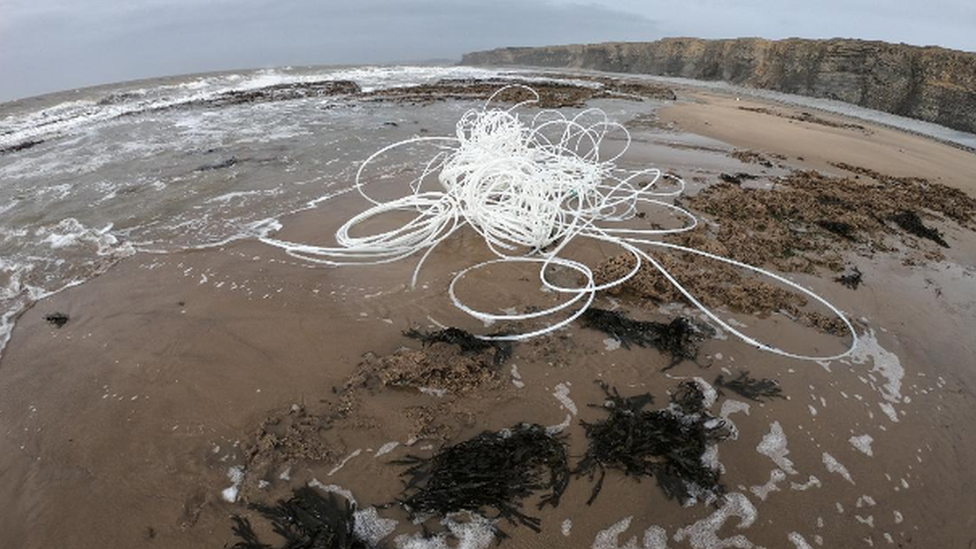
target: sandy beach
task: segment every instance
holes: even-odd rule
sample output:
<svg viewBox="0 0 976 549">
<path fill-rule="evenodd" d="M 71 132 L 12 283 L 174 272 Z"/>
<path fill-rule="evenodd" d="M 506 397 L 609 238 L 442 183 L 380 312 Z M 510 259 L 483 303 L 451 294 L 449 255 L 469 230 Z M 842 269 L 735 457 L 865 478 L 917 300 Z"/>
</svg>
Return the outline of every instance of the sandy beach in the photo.
<svg viewBox="0 0 976 549">
<path fill-rule="evenodd" d="M 445 446 L 525 422 L 562 428 L 572 465 L 587 452 L 586 423 L 606 417 L 600 380 L 627 396 L 650 392 L 662 408 L 681 382 L 699 378 L 709 386 L 743 372 L 776 381 L 785 397 L 755 402 L 725 388 L 707 410 L 735 425 L 735 434 L 716 444 L 725 497 L 683 505 L 666 497 L 653 478 L 636 479 L 608 469 L 600 495 L 588 506 L 594 480 L 573 477 L 557 508 L 536 509 L 538 494 L 524 502 L 524 512 L 541 519 L 540 532 L 502 522 L 506 548 L 575 547 L 738 547 L 972 547 L 976 539 L 976 447 L 976 368 L 976 179 L 976 154 L 932 139 L 833 114 L 714 92 L 676 89 L 678 100 L 643 103 L 603 97 L 589 100 L 629 126 L 635 141 L 620 163 L 630 169 L 650 163 L 689 182 L 683 204 L 710 221 L 694 233 L 695 243 L 746 257 L 750 243 L 779 242 L 791 252 L 756 256 L 765 268 L 781 272 L 839 306 L 856 325 L 861 342 L 851 357 L 826 363 L 792 360 L 758 350 L 719 331 L 701 342 L 697 357 L 665 370 L 672 357 L 649 347 L 624 348 L 609 335 L 576 322 L 563 331 L 513 345 L 512 356 L 496 367 L 442 343 L 427 347 L 403 334 L 412 327 L 427 331 L 450 325 L 481 335 L 494 330 L 456 310 L 445 292 L 457 271 L 492 257 L 471 230 L 454 237 L 429 257 L 415 290 L 407 287 L 415 262 L 336 268 L 313 266 L 251 237 L 196 250 L 132 254 L 92 279 L 44 298 L 19 315 L 0 363 L 0 548 L 220 547 L 234 544 L 231 515 L 251 516 L 260 533 L 274 539 L 247 503 L 274 501 L 309 483 L 349 491 L 361 509 L 375 508 L 384 537 L 379 544 L 393 548 L 421 530 L 395 502 L 403 488 L 403 466 L 390 463 L 407 455 L 430 456 Z M 744 297 L 709 286 L 700 289 L 718 304 L 735 298 L 744 310 L 723 309 L 749 333 L 796 352 L 838 353 L 850 342 L 813 316 L 825 311 L 801 304 L 792 319 L 767 285 Z M 741 207 L 773 207 L 761 194 L 788 190 L 815 204 L 821 195 L 876 205 L 876 218 L 837 218 L 857 230 L 851 238 L 799 223 L 809 211 L 762 228 L 736 216 Z M 497 309 L 551 306 L 561 298 L 539 291 L 537 268 L 505 266 L 478 273 L 460 286 L 471 306 Z M 348 193 L 282 218 L 276 237 L 326 245 L 340 224 L 363 208 L 365 200 Z M 680 315 L 702 321 L 702 314 L 681 300 L 637 284 L 597 296 L 595 305 L 640 320 L 667 322 Z M 926 226 L 940 231 L 947 247 L 901 230 L 881 208 L 918 210 Z M 430 363 L 468 364 L 472 376 L 449 373 L 428 387 L 409 377 Z M 593 244 L 572 252 L 592 265 L 608 265 L 622 250 Z M 377 192 L 395 196 L 411 176 L 397 173 L 375 181 Z M 743 242 L 722 240 L 722 228 L 737 224 L 755 236 Z M 453 120 L 427 123 L 431 112 L 417 107 L 418 127 L 449 128 Z M 855 267 L 863 276 L 856 290 L 835 280 Z M 57 312 L 69 317 L 61 328 L 45 318 Z M 276 177 L 273 165 L 261 177 Z"/>
</svg>

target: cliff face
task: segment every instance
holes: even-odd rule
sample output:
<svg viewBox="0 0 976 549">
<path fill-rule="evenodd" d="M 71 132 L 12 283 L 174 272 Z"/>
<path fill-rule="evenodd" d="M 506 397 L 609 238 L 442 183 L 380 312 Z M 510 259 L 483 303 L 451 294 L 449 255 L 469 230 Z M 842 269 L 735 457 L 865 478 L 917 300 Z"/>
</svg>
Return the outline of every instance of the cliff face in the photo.
<svg viewBox="0 0 976 549">
<path fill-rule="evenodd" d="M 673 76 L 704 80 L 721 80 L 740 85 L 801 95 L 835 99 L 878 110 L 936 123 L 955 129 L 976 133 L 976 53 L 881 42 L 842 39 L 822 40 L 791 39 L 775 41 L 753 38 L 722 40 L 672 38 L 648 43 L 613 43 L 526 48 L 506 48 L 466 54 L 461 63 L 468 65 L 516 65 L 579 68 L 605 71 Z"/>
</svg>

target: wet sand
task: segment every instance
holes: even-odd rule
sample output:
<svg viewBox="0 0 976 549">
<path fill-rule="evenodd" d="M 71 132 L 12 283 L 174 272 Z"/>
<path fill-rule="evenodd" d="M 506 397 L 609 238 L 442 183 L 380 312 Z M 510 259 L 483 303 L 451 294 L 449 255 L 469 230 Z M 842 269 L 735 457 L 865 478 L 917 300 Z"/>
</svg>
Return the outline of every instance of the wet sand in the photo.
<svg viewBox="0 0 976 549">
<path fill-rule="evenodd" d="M 652 478 L 636 481 L 611 471 L 599 499 L 587 507 L 592 482 L 574 478 L 559 508 L 541 511 L 542 533 L 503 524 L 507 547 L 590 547 L 600 533 L 633 516 L 619 544 L 655 525 L 667 532 L 670 547 L 721 547 L 717 540 L 741 536 L 738 546 L 790 547 L 801 538 L 814 547 L 969 547 L 976 539 L 976 475 L 969 464 L 976 455 L 976 374 L 972 358 L 976 352 L 976 234 L 945 220 L 937 222 L 951 248 L 915 241 L 913 250 L 939 251 L 945 258 L 906 264 L 907 251 L 844 256 L 864 273 L 864 285 L 854 291 L 834 282 L 832 271 L 790 275 L 859 319 L 863 340 L 855 359 L 820 365 L 772 356 L 730 338 L 705 341 L 699 366 L 689 361 L 662 373 L 670 358 L 649 348 L 615 349 L 605 334 L 575 326 L 552 336 L 516 345 L 513 357 L 486 383 L 442 396 L 380 385 L 342 392 L 370 352 L 379 358 L 420 344 L 401 335 L 408 327 L 435 328 L 437 323 L 483 333 L 489 329 L 455 311 L 445 293 L 454 272 L 488 257 L 468 232 L 432 255 L 415 291 L 407 289 L 412 261 L 382 267 L 314 268 L 253 240 L 195 252 L 131 256 L 93 280 L 41 301 L 20 317 L 0 364 L 0 547 L 218 547 L 232 542 L 230 514 L 247 513 L 245 501 L 269 502 L 314 479 L 352 491 L 362 507 L 389 503 L 400 493 L 402 468 L 387 462 L 410 453 L 428 455 L 441 445 L 524 421 L 554 426 L 570 419 L 566 432 L 573 463 L 585 452 L 586 439 L 578 420 L 599 420 L 603 394 L 594 381 L 603 380 L 627 395 L 651 391 L 660 405 L 682 378 L 728 376 L 741 370 L 777 380 L 788 399 L 755 404 L 727 391 L 711 410 L 749 408 L 730 415 L 739 437 L 718 444 L 723 483 L 738 502 L 746 497 L 756 511 L 720 524 L 716 538 L 673 537 L 685 528 L 720 512 L 702 502 L 687 508 L 666 499 Z M 976 155 L 924 139 L 857 121 L 869 131 L 805 122 L 737 107 L 788 108 L 687 91 L 684 102 L 660 110 L 660 122 L 674 127 L 640 133 L 625 163 L 637 165 L 649 160 L 690 180 L 692 191 L 717 182 L 720 173 L 750 172 L 764 178 L 806 168 L 850 177 L 833 163 L 865 167 L 887 175 L 924 177 L 976 196 Z M 471 281 L 471 305 L 504 307 L 552 304 L 528 270 Z M 281 237 L 325 243 L 337 225 L 361 208 L 361 201 L 344 197 L 282 220 Z M 820 335 L 777 315 L 761 319 L 742 314 L 735 317 L 780 347 L 842 350 L 845 341 Z M 299 416 L 312 419 L 296 441 L 278 445 L 318 461 L 254 451 L 257 440 Z M 623 296 L 598 297 L 597 304 L 643 319 L 666 319 L 682 307 Z M 782 428 L 790 464 L 756 451 L 765 437 Z M 742 162 L 728 155 L 737 148 L 785 156 L 770 168 Z M 236 483 L 227 474 L 234 467 L 244 468 L 239 493 L 224 491 Z M 71 317 L 61 329 L 43 319 L 56 311 Z M 594 261 L 620 253 L 612 248 L 584 251 Z M 763 488 L 777 467 L 786 477 L 767 493 Z M 870 456 L 849 440 L 870 435 Z M 403 521 L 406 513 L 392 506 L 379 514 Z M 400 444 L 379 458 L 374 454 L 393 441 Z M 415 532 L 418 527 L 402 523 L 397 532 Z"/>
<path fill-rule="evenodd" d="M 792 165 L 838 174 L 834 163 L 845 163 L 870 168 L 889 175 L 925 177 L 963 190 L 976 196 L 976 182 L 973 178 L 973 153 L 927 139 L 909 135 L 901 131 L 810 109 L 695 91 L 691 97 L 695 100 L 662 108 L 659 114 L 663 123 L 673 123 L 685 131 L 713 138 L 743 149 L 750 149 L 786 155 Z M 834 124 L 860 126 L 864 129 L 835 127 L 816 122 L 803 122 L 803 113 L 811 113 L 814 119 Z"/>
</svg>

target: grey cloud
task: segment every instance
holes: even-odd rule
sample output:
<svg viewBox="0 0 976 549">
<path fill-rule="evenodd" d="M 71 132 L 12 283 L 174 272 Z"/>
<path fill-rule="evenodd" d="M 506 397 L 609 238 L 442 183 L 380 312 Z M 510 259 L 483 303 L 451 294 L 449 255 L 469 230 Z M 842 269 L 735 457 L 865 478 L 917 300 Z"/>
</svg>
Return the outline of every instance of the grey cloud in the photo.
<svg viewBox="0 0 976 549">
<path fill-rule="evenodd" d="M 697 36 L 709 38 L 724 38 L 755 36 L 775 39 L 792 37 L 829 38 L 835 37 L 873 39 L 921 45 L 934 45 L 976 52 L 976 3 L 971 0 L 883 0 L 682 0 L 680 6 L 671 1 L 657 0 L 594 0 L 600 4 L 630 11 L 654 18 L 668 36 Z"/>
</svg>

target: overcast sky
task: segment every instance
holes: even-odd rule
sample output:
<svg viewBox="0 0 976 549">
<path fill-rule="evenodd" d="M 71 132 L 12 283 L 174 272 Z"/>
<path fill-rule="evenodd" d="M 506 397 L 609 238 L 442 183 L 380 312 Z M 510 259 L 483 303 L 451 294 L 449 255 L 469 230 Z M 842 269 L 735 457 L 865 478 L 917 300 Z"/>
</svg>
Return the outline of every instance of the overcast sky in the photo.
<svg viewBox="0 0 976 549">
<path fill-rule="evenodd" d="M 224 69 L 313 64 L 397 62 L 458 57 L 466 51 L 511 45 L 538 45 L 608 41 L 644 41 L 670 36 L 731 37 L 851 37 L 943 46 L 976 52 L 976 0 L 621 0 L 591 0 L 588 4 L 561 0 L 221 0 L 0 0 L 0 101 L 69 88 L 146 77 Z"/>
</svg>

